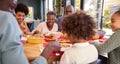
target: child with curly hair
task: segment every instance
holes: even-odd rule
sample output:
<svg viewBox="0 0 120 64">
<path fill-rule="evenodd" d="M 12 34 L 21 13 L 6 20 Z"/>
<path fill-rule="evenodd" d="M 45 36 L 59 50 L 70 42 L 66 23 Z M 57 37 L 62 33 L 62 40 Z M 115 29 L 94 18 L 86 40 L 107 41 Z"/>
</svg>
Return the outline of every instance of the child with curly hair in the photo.
<svg viewBox="0 0 120 64">
<path fill-rule="evenodd" d="M 67 38 L 72 42 L 72 47 L 68 48 L 70 49 L 65 50 L 61 58 L 60 63 L 61 64 L 86 64 L 91 63 L 97 60 L 98 56 L 98 54 L 97 50 L 94 45 L 90 44 L 89 43 L 88 41 L 91 37 L 92 39 L 93 34 L 94 36 L 95 34 L 94 28 L 96 28 L 96 25 L 92 17 L 83 12 L 78 12 L 73 14 L 72 14 L 68 16 L 64 17 L 61 23 L 63 33 L 66 33 L 67 34 Z"/>
</svg>

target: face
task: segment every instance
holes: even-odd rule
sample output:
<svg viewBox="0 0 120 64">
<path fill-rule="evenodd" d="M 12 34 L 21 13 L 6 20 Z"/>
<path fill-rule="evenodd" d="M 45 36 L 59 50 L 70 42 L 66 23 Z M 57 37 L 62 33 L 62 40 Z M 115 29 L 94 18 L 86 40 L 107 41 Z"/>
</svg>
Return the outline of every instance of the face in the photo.
<svg viewBox="0 0 120 64">
<path fill-rule="evenodd" d="M 11 13 L 15 14 L 15 11 L 14 10 L 17 5 L 17 0 L 6 0 L 9 2 L 8 6 L 10 7 L 9 10 Z"/>
<path fill-rule="evenodd" d="M 23 22 L 25 17 L 25 13 L 21 12 L 17 12 L 15 16 L 17 21 L 19 22 L 17 23 L 19 23 Z"/>
<path fill-rule="evenodd" d="M 112 14 L 114 15 L 111 17 L 111 24 L 110 25 L 113 32 L 119 29 L 120 29 L 120 15 L 116 14 Z"/>
<path fill-rule="evenodd" d="M 67 7 L 66 10 L 66 15 L 72 14 L 72 8 L 71 7 Z"/>
<path fill-rule="evenodd" d="M 15 11 L 14 10 L 17 4 L 17 0 L 0 0 L 1 6 L 2 7 L 1 10 L 7 11 L 13 13 L 13 15 Z"/>
<path fill-rule="evenodd" d="M 55 16 L 53 15 L 47 15 L 47 22 L 48 26 L 53 26 L 55 20 Z"/>
</svg>

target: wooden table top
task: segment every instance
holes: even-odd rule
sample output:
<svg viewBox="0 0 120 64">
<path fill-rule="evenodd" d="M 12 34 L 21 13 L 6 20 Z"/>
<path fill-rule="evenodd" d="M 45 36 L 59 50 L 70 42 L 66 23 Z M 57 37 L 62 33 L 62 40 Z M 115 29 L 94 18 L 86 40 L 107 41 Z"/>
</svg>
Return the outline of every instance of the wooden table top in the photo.
<svg viewBox="0 0 120 64">
<path fill-rule="evenodd" d="M 31 44 L 27 43 L 23 45 L 24 52 L 28 59 L 30 61 L 34 60 L 36 57 L 40 56 L 41 51 L 40 50 L 40 44 Z"/>
<path fill-rule="evenodd" d="M 40 56 L 41 51 L 40 50 L 40 45 L 42 44 L 35 44 L 25 43 L 23 46 L 24 52 L 27 57 L 28 61 L 31 62 L 32 61 L 39 56 Z M 55 61 L 59 61 L 60 60 L 60 56 L 51 56 L 48 61 L 48 63 L 51 62 Z"/>
</svg>

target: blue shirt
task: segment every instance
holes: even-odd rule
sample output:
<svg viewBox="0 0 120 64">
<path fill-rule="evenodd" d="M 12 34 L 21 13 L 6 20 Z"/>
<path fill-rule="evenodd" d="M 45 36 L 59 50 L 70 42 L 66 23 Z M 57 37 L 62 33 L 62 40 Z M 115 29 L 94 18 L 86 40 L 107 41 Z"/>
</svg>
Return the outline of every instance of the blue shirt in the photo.
<svg viewBox="0 0 120 64">
<path fill-rule="evenodd" d="M 0 11 L 0 64 L 29 64 L 29 63 L 25 55 L 23 50 L 21 40 L 20 42 L 20 37 L 22 33 L 21 32 L 18 24 L 15 18 L 11 13 L 3 11 Z M 47 62 L 45 58 L 41 56 L 40 56 L 31 63 L 33 64 L 47 64 Z"/>
<path fill-rule="evenodd" d="M 58 30 L 61 30 L 61 25 L 60 24 L 63 18 L 63 16 L 60 16 L 58 19 Z"/>
</svg>

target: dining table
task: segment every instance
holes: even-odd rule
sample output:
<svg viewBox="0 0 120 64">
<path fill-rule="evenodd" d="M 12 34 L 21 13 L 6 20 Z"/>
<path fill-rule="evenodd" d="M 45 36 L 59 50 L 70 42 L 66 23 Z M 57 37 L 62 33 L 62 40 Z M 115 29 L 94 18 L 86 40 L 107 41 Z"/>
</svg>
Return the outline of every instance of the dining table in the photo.
<svg viewBox="0 0 120 64">
<path fill-rule="evenodd" d="M 28 38 L 26 39 L 25 40 L 28 40 L 26 42 L 24 41 L 23 40 L 24 44 L 23 42 L 23 46 L 24 52 L 29 62 L 33 61 L 34 60 L 38 57 L 39 57 L 43 49 L 44 45 L 46 45 L 46 43 L 50 43 L 50 41 L 48 41 L 42 38 L 36 38 L 34 39 L 38 39 L 40 40 L 36 41 L 36 44 L 34 40 L 32 43 L 32 40 L 33 38 L 29 40 L 29 38 Z M 68 48 L 72 46 L 71 42 L 68 40 L 60 39 L 57 41 L 59 41 L 62 47 L 61 48 L 62 51 L 58 52 L 60 53 L 52 53 L 48 60 L 48 64 L 51 64 L 53 62 L 59 62 L 62 55 L 64 51 Z M 105 41 L 106 39 L 107 38 L 103 38 L 101 39 L 97 40 L 99 39 L 95 40 L 93 41 L 96 41 L 98 42 L 100 40 L 101 41 Z M 24 37 L 23 39 L 24 40 Z M 39 44 L 39 42 L 40 42 L 40 43 Z M 64 43 L 63 44 L 63 42 L 64 42 Z"/>
</svg>

